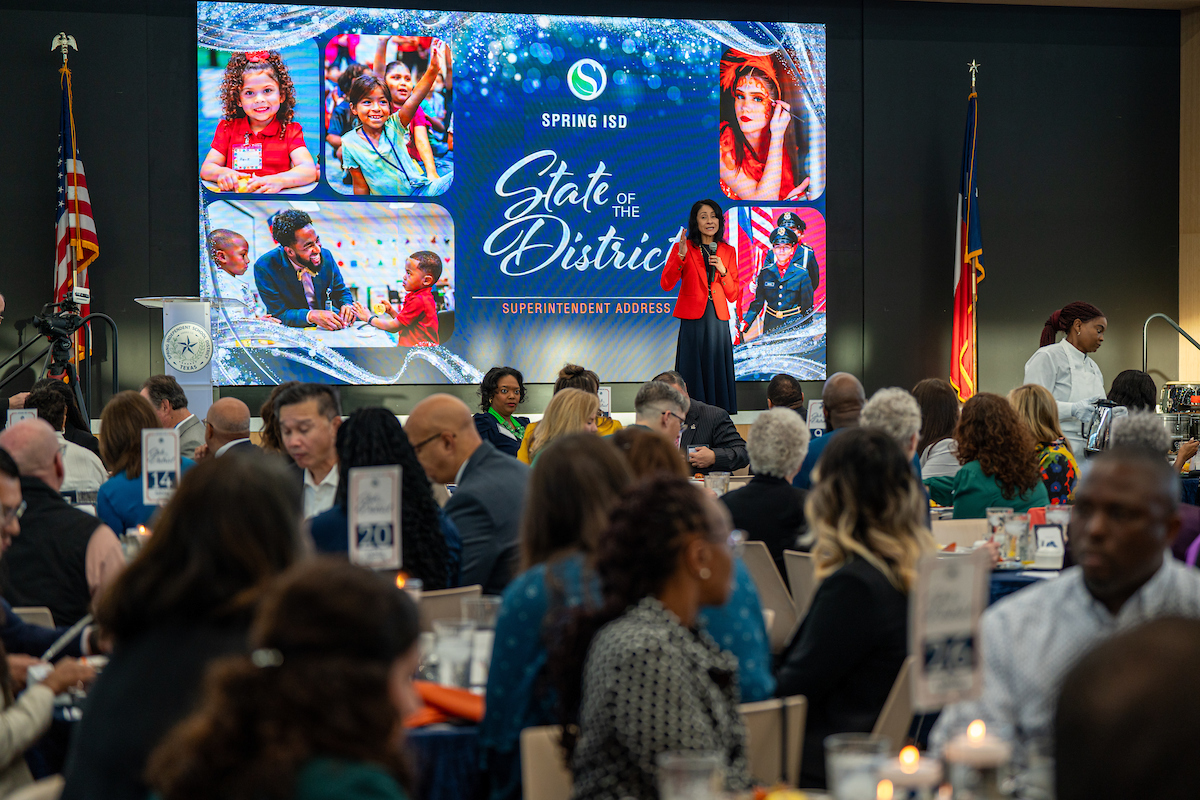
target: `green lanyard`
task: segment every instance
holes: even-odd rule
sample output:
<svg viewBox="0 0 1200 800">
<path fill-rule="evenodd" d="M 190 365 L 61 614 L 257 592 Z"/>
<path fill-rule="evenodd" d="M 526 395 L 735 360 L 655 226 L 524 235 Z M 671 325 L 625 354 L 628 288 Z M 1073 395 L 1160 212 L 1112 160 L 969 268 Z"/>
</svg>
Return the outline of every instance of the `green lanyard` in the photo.
<svg viewBox="0 0 1200 800">
<path fill-rule="evenodd" d="M 523 439 L 525 428 L 514 418 L 511 423 L 505 421 L 503 417 L 493 408 L 489 406 L 489 413 L 494 416 L 499 423 L 513 434 L 519 442 Z"/>
</svg>

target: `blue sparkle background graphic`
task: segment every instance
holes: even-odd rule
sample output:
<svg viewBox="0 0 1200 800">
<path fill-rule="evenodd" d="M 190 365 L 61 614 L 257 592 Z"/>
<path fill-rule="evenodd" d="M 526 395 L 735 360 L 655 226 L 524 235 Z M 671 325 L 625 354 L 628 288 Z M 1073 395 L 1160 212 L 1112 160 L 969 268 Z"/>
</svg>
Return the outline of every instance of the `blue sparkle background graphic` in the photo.
<svg viewBox="0 0 1200 800">
<path fill-rule="evenodd" d="M 371 241 L 371 281 L 392 270 L 388 288 L 398 288 L 413 231 L 430 220 L 450 277 L 440 345 L 406 348 L 377 337 L 328 341 L 309 329 L 290 328 L 214 309 L 214 380 L 222 385 L 272 384 L 291 379 L 360 384 L 477 382 L 493 364 L 516 365 L 530 382 L 552 382 L 564 362 L 584 363 L 608 382 L 639 382 L 673 364 L 678 322 L 671 314 L 675 297 L 658 286 L 662 266 L 694 200 L 711 197 L 726 211 L 744 206 L 809 206 L 825 216 L 825 27 L 817 24 L 580 17 L 199 2 L 197 42 L 202 51 L 278 50 L 305 55 L 287 61 L 298 91 L 297 120 L 303 123 L 306 145 L 322 168 L 322 179 L 304 193 L 248 196 L 199 189 L 201 293 L 218 293 L 216 269 L 207 253 L 207 234 L 240 212 L 260 221 L 269 206 L 307 210 L 326 247 L 336 235 L 349 285 L 355 254 L 348 241 Z M 332 38 L 345 34 L 431 36 L 446 42 L 453 54 L 453 182 L 443 195 L 426 198 L 359 197 L 337 193 L 326 181 L 323 53 Z M 792 111 L 804 140 L 802 168 L 811 181 L 809 199 L 772 202 L 731 200 L 722 193 L 719 176 L 720 60 L 730 48 L 781 62 L 804 98 Z M 799 322 L 734 347 L 738 380 L 764 380 L 781 371 L 813 380 L 825 377 L 825 313 L 823 308 Z M 216 122 L 201 58 L 198 131 L 202 159 Z M 361 232 L 334 227 L 334 220 L 363 219 Z M 573 66 L 585 80 L 567 83 Z M 836 282 L 836 265 L 825 274 Z"/>
</svg>

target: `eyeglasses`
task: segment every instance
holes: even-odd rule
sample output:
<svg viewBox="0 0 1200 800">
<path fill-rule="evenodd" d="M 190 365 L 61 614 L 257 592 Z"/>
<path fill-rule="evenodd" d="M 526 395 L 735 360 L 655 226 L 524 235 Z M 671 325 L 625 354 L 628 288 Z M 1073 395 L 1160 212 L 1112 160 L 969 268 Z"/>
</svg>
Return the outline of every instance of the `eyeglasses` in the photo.
<svg viewBox="0 0 1200 800">
<path fill-rule="evenodd" d="M 663 412 L 663 413 L 668 415 L 678 420 L 681 426 L 685 424 L 685 418 L 674 412 L 668 410 Z"/>
<path fill-rule="evenodd" d="M 441 436 L 448 432 L 442 431 L 434 434 L 413 446 L 414 453 L 419 453 L 422 448 Z M 452 433 L 451 433 L 452 438 L 457 435 Z"/>
<path fill-rule="evenodd" d="M 21 519 L 27 508 L 27 502 L 22 500 L 20 504 L 14 508 L 10 508 L 0 505 L 0 521 L 6 526 L 16 520 Z"/>
</svg>

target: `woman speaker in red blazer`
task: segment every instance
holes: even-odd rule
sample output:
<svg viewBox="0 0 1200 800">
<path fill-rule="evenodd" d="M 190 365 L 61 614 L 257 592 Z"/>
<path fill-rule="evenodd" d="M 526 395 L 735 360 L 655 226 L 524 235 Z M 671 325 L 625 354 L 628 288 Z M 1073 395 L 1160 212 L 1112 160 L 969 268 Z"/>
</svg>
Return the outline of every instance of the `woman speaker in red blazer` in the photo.
<svg viewBox="0 0 1200 800">
<path fill-rule="evenodd" d="M 680 321 L 675 368 L 685 379 L 690 396 L 699 401 L 722 407 L 731 414 L 737 413 L 733 353 L 727 299 L 735 297 L 739 286 L 734 249 L 724 242 L 725 222 L 720 205 L 706 198 L 695 203 L 690 212 L 687 237 L 681 234 L 668 256 L 660 281 L 663 291 L 671 291 L 681 282 L 674 314 Z"/>
</svg>

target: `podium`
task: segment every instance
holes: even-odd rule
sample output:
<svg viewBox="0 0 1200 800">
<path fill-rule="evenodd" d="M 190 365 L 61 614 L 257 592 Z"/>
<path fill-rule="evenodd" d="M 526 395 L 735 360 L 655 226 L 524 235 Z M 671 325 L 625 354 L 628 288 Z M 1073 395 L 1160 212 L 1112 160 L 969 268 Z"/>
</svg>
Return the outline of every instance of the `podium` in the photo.
<svg viewBox="0 0 1200 800">
<path fill-rule="evenodd" d="M 213 344 L 210 332 L 210 309 L 228 306 L 245 306 L 242 301 L 229 298 L 210 297 L 163 296 L 135 298 L 136 302 L 146 308 L 163 309 L 163 353 L 166 364 L 165 373 L 175 378 L 183 389 L 188 399 L 188 409 L 198 418 L 204 419 L 213 401 L 211 358 Z M 189 363 L 187 371 L 172 365 L 173 358 L 167 351 L 171 331 L 189 322 L 201 330 L 195 334 L 203 341 L 194 343 L 198 346 L 207 346 L 208 357 Z M 187 326 L 186 331 L 195 332 L 194 328 Z"/>
</svg>

